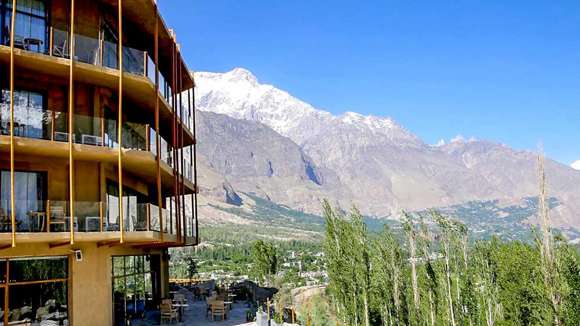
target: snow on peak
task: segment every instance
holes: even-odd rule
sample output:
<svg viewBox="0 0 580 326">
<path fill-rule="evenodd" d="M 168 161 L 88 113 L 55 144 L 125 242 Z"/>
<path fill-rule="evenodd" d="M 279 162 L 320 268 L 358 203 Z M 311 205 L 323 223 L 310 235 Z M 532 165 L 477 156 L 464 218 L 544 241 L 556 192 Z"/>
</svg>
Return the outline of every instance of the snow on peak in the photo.
<svg viewBox="0 0 580 326">
<path fill-rule="evenodd" d="M 459 144 L 472 143 L 477 142 L 477 139 L 474 137 L 472 137 L 468 139 L 467 139 L 462 135 L 460 134 L 456 136 L 449 141 L 450 144 Z M 445 144 L 443 140 L 443 145 Z"/>
<path fill-rule="evenodd" d="M 248 70 L 247 69 L 238 67 L 234 69 L 227 73 L 226 73 L 230 79 L 230 80 L 235 81 L 241 81 L 248 82 L 254 85 L 258 83 L 257 78 Z"/>
<path fill-rule="evenodd" d="M 395 123 L 392 119 L 374 116 L 367 116 L 353 112 L 347 112 L 339 116 L 334 116 L 327 111 L 319 110 L 281 90 L 271 85 L 260 84 L 251 72 L 243 68 L 235 68 L 227 73 L 196 72 L 196 107 L 202 110 L 225 114 L 235 118 L 256 121 L 266 124 L 281 134 L 290 138 L 299 144 L 319 132 L 327 125 L 336 123 L 363 131 L 388 135 L 392 139 L 402 139 L 420 143 L 416 137 Z"/>
<path fill-rule="evenodd" d="M 359 113 L 348 111 L 338 118 L 345 123 L 356 125 L 363 125 L 371 128 L 372 129 L 390 129 L 398 127 L 394 121 L 390 118 L 384 118 L 371 115 L 366 116 Z"/>
<path fill-rule="evenodd" d="M 576 170 L 579 170 L 580 172 L 580 160 L 578 160 L 571 164 L 571 167 Z"/>
</svg>

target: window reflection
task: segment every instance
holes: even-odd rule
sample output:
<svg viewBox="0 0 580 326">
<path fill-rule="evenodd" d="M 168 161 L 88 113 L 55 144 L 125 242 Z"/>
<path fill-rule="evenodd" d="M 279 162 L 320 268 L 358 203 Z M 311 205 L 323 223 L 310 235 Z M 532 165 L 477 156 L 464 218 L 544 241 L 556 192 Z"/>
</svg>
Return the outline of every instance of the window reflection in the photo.
<svg viewBox="0 0 580 326">
<path fill-rule="evenodd" d="M 41 325 L 52 324 L 68 325 L 68 257 L 50 257 L 49 258 L 21 259 L 0 260 L 0 276 L 2 280 L 0 290 L 0 315 L 3 320 L 6 315 L 10 325 Z M 7 282 L 5 273 L 7 266 L 10 271 L 10 280 Z M 8 301 L 4 302 L 6 287 L 8 288 Z"/>
<path fill-rule="evenodd" d="M 17 0 L 14 39 L 14 46 L 18 48 L 41 53 L 48 53 L 48 14 L 45 1 L 39 0 Z M 2 17 L 3 21 L 2 38 L 5 45 L 10 45 L 10 29 L 12 14 L 12 2 L 7 0 L 2 0 L 3 4 L 2 9 Z"/>
<path fill-rule="evenodd" d="M 119 257 L 113 257 L 113 301 L 115 317 L 115 325 L 125 325 L 129 320 L 143 319 L 147 319 L 150 312 L 156 310 L 153 289 L 154 274 L 151 269 L 150 256 L 121 256 Z"/>
</svg>

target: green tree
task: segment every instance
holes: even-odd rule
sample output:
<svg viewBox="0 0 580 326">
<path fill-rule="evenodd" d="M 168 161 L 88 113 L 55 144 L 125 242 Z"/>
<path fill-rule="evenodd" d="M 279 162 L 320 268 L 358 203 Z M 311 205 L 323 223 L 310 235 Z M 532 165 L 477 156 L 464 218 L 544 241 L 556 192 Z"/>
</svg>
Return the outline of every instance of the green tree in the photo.
<svg viewBox="0 0 580 326">
<path fill-rule="evenodd" d="M 272 276 L 277 273 L 278 265 L 278 255 L 275 247 L 271 243 L 267 243 L 261 240 L 258 240 L 253 243 L 251 252 L 252 256 L 253 270 L 254 274 L 260 283 L 264 283 L 267 287 L 270 285 L 272 280 Z"/>
</svg>

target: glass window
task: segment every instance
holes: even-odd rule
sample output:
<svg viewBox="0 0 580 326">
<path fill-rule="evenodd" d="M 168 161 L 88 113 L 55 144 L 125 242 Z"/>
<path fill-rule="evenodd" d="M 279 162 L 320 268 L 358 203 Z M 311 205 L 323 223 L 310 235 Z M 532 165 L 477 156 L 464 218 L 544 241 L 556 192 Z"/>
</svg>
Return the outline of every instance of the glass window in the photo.
<svg viewBox="0 0 580 326">
<path fill-rule="evenodd" d="M 45 320 L 49 320 L 55 324 L 68 324 L 68 257 L 50 257 L 48 258 L 0 260 L 0 267 L 5 272 L 0 272 L 4 286 L 0 288 L 0 307 L 2 312 L 6 311 L 10 324 L 18 325 L 22 324 L 29 325 Z M 10 280 L 6 285 L 6 263 L 11 273 Z M 6 287 L 8 285 L 8 302 L 4 302 Z"/>
<path fill-rule="evenodd" d="M 16 285 L 10 286 L 9 293 L 9 312 L 10 310 L 9 322 L 17 323 L 28 320 L 39 320 L 48 319 L 62 323 L 68 319 L 67 294 L 67 282 L 55 282 L 53 283 L 32 284 L 24 285 Z"/>
<path fill-rule="evenodd" d="M 14 132 L 15 136 L 42 139 L 50 139 L 50 130 L 51 116 L 49 112 L 45 110 L 45 97 L 42 93 L 19 90 L 14 92 Z M 10 91 L 5 89 L 2 93 L 1 115 L 2 119 L 0 126 L 2 134 L 8 135 L 10 131 Z"/>
<path fill-rule="evenodd" d="M 48 25 L 47 27 L 48 16 L 45 1 L 41 0 L 19 0 L 17 3 L 16 12 L 14 46 L 36 52 L 47 53 L 48 37 Z M 9 35 L 12 13 L 12 5 L 11 1 L 7 1 L 3 9 L 4 29 L 4 44 L 9 44 Z"/>
<path fill-rule="evenodd" d="M 18 232 L 43 232 L 46 228 L 45 204 L 46 194 L 46 173 L 42 172 L 17 172 L 15 174 L 15 190 L 16 226 Z M 0 216 L 0 232 L 9 232 L 11 229 L 11 224 L 3 224 L 6 219 L 11 216 L 10 171 L 2 170 L 0 173 Z"/>
<path fill-rule="evenodd" d="M 126 325 L 128 320 L 140 319 L 146 316 L 146 312 L 151 309 L 155 309 L 153 287 L 153 282 L 154 278 L 151 269 L 150 256 L 127 256 L 113 257 L 113 302 L 115 318 L 115 325 Z"/>
<path fill-rule="evenodd" d="M 45 280 L 65 279 L 68 274 L 68 260 L 65 258 L 48 258 L 46 259 L 27 259 L 10 261 L 10 283 Z"/>
</svg>

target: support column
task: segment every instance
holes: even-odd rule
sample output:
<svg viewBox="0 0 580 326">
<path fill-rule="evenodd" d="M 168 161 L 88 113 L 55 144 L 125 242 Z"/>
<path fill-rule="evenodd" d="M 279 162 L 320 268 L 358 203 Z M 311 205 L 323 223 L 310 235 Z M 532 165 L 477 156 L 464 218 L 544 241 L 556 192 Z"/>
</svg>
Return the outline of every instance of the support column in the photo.
<svg viewBox="0 0 580 326">
<path fill-rule="evenodd" d="M 193 147 L 193 166 L 194 198 L 193 196 L 195 212 L 192 207 L 192 213 L 194 212 L 195 233 L 196 241 L 195 245 L 199 245 L 198 210 L 198 204 L 197 195 L 199 192 L 199 188 L 197 178 L 197 153 L 196 148 L 197 143 L 196 128 L 196 119 L 195 96 L 195 79 L 194 84 L 191 93 L 191 102 L 193 122 L 193 140 L 194 138 Z"/>
<path fill-rule="evenodd" d="M 160 236 L 162 243 L 164 238 L 163 226 L 163 209 L 161 179 L 161 170 L 160 166 L 161 154 L 161 142 L 159 126 L 159 105 L 160 107 L 159 98 L 159 58 L 159 17 L 156 17 L 155 28 L 154 52 L 155 68 L 155 120 L 156 142 L 156 175 L 157 197 L 159 212 L 159 218 Z"/>
<path fill-rule="evenodd" d="M 10 173 L 11 181 L 10 185 L 11 201 L 11 246 L 16 248 L 16 240 L 15 236 L 16 230 L 15 195 L 15 184 L 14 180 L 15 176 L 14 149 L 14 33 L 15 27 L 16 5 L 16 0 L 12 0 L 12 14 L 11 19 L 10 42 L 10 74 L 9 78 L 10 88 Z"/>
<path fill-rule="evenodd" d="M 74 227 L 75 205 L 74 169 L 73 146 L 74 110 L 74 67 L 75 45 L 74 28 L 75 6 L 75 0 L 71 0 L 71 9 L 70 36 L 69 34 L 70 40 L 69 77 L 69 91 L 68 124 L 69 132 L 68 136 L 69 150 L 69 204 L 70 218 L 69 222 L 70 234 L 70 245 L 74 244 Z"/>
<path fill-rule="evenodd" d="M 118 0 L 118 46 L 119 66 L 118 64 L 119 72 L 119 84 L 118 107 L 118 175 L 119 197 L 119 208 L 120 230 L 120 243 L 124 243 L 124 232 L 123 199 L 123 192 L 122 153 L 123 155 L 122 149 L 123 145 L 122 138 L 122 116 L 123 102 L 123 39 L 122 0 Z"/>
</svg>

